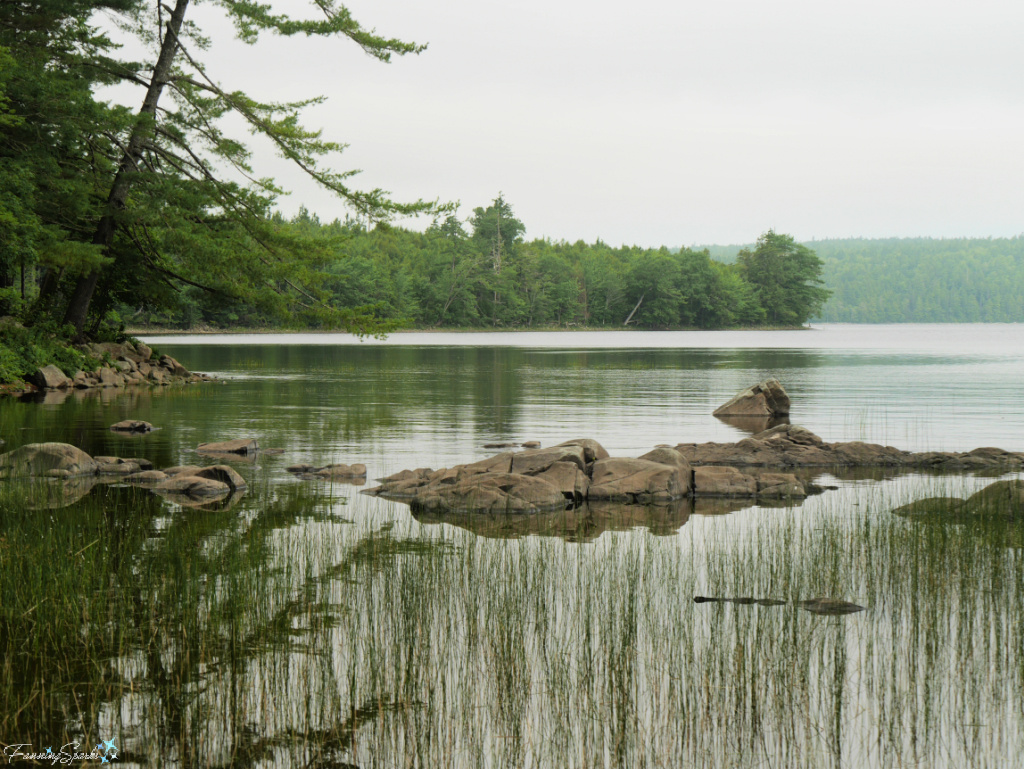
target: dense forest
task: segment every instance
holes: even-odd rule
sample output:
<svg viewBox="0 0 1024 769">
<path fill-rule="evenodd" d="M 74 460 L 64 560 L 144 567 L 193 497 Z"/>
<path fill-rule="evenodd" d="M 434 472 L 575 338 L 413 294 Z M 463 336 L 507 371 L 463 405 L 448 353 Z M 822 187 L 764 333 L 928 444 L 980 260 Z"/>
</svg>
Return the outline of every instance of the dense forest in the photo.
<svg viewBox="0 0 1024 769">
<path fill-rule="evenodd" d="M 811 250 L 796 244 L 790 236 L 768 232 L 729 266 L 711 259 L 706 251 L 657 249 L 523 239 L 526 228 L 501 194 L 487 208 L 477 208 L 464 225 L 453 213 L 439 219 L 423 233 L 387 226 L 367 227 L 352 219 L 324 224 L 304 209 L 289 221 L 277 215 L 272 220 L 282 231 L 316 245 L 324 261 L 322 286 L 332 306 L 374 316 L 383 327 L 456 328 L 535 328 L 558 327 L 719 328 L 743 326 L 797 326 L 819 311 L 828 292 L 819 285 L 820 263 Z M 132 326 L 196 327 L 271 327 L 281 320 L 243 302 L 187 286 L 163 305 L 121 303 L 116 309 L 121 320 Z"/>
<path fill-rule="evenodd" d="M 816 319 L 828 322 L 883 323 L 917 322 L 1024 322 L 1024 235 L 1012 238 L 950 238 L 827 239 L 804 243 L 823 260 L 822 280 L 833 293 Z M 712 259 L 728 263 L 734 262 L 743 246 L 707 246 Z"/>
</svg>

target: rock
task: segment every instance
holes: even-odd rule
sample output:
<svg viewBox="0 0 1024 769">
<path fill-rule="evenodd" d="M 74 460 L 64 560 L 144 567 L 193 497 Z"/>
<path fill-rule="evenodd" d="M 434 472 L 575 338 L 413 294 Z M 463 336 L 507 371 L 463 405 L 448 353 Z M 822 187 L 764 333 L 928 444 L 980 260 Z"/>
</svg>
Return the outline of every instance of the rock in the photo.
<svg viewBox="0 0 1024 769">
<path fill-rule="evenodd" d="M 197 447 L 197 451 L 201 453 L 228 453 L 244 455 L 255 454 L 258 450 L 258 443 L 256 439 L 237 439 L 221 442 L 205 443 L 201 444 Z"/>
<path fill-rule="evenodd" d="M 756 477 L 757 495 L 760 498 L 784 499 L 789 498 L 803 498 L 807 496 L 807 492 L 803 484 L 793 474 L 771 473 L 761 473 Z"/>
<path fill-rule="evenodd" d="M 0 476 L 11 477 L 30 476 L 69 477 L 94 474 L 98 466 L 97 462 L 83 451 L 69 444 L 52 442 L 25 445 L 5 454 L 0 455 Z"/>
<path fill-rule="evenodd" d="M 902 517 L 924 519 L 961 520 L 966 511 L 966 501 L 960 498 L 946 497 L 931 497 L 912 502 L 894 509 L 893 513 Z"/>
<path fill-rule="evenodd" d="M 338 463 L 317 468 L 313 472 L 316 476 L 324 478 L 365 478 L 367 472 L 365 464 L 353 464 L 351 465 Z"/>
<path fill-rule="evenodd" d="M 166 480 L 169 476 L 161 471 L 153 470 L 145 470 L 128 475 L 123 479 L 125 483 L 137 485 L 154 485 Z"/>
<path fill-rule="evenodd" d="M 99 383 L 101 387 L 110 387 L 123 386 L 123 381 L 110 367 L 103 367 L 99 369 L 98 374 Z"/>
<path fill-rule="evenodd" d="M 757 493 L 757 481 L 753 476 L 743 473 L 735 467 L 727 466 L 698 466 L 693 470 L 694 482 L 694 492 L 697 497 L 717 496 L 732 497 L 755 497 Z"/>
<path fill-rule="evenodd" d="M 153 425 L 147 422 L 138 420 L 124 420 L 111 426 L 109 429 L 116 432 L 139 433 L 143 433 L 151 431 L 154 429 Z"/>
<path fill-rule="evenodd" d="M 513 442 L 496 442 L 490 443 L 483 444 L 483 448 L 491 449 L 498 448 L 509 448 L 514 447 L 518 445 Z"/>
<path fill-rule="evenodd" d="M 219 482 L 228 486 L 231 491 L 243 491 L 247 488 L 247 484 L 244 478 L 236 471 L 232 468 L 226 465 L 212 465 L 197 470 L 188 474 L 179 473 L 173 477 L 179 478 L 201 478 Z"/>
<path fill-rule="evenodd" d="M 597 460 L 609 458 L 608 452 L 596 440 L 583 438 L 584 439 L 575 439 L 558 444 L 557 447 L 574 446 L 581 446 L 584 450 L 584 459 L 588 464 Z"/>
<path fill-rule="evenodd" d="M 82 389 L 89 387 L 88 376 L 83 370 L 77 370 L 72 378 L 72 383 L 75 388 Z"/>
<path fill-rule="evenodd" d="M 1024 479 L 999 481 L 991 484 L 969 497 L 964 506 L 964 511 L 972 516 L 992 520 L 998 519 L 1005 520 L 1024 520 Z"/>
<path fill-rule="evenodd" d="M 192 465 L 186 465 L 182 466 L 175 466 L 163 469 L 163 471 L 167 476 L 182 475 L 191 475 L 202 469 L 200 466 Z"/>
<path fill-rule="evenodd" d="M 142 471 L 140 465 L 132 461 L 111 457 L 99 457 L 94 459 L 99 463 L 96 472 L 99 475 L 130 475 Z"/>
<path fill-rule="evenodd" d="M 141 361 L 137 361 L 137 363 L 148 361 L 152 355 L 152 349 L 145 344 L 140 342 L 136 347 L 136 352 Z"/>
<path fill-rule="evenodd" d="M 780 417 L 787 416 L 790 412 L 790 399 L 778 379 L 767 379 L 739 393 L 712 413 L 716 416 L 739 416 Z"/>
<path fill-rule="evenodd" d="M 71 387 L 74 383 L 56 366 L 51 364 L 38 369 L 35 373 L 28 377 L 28 381 L 40 389 L 63 389 Z"/>
<path fill-rule="evenodd" d="M 547 448 L 530 449 L 511 455 L 511 472 L 529 475 L 535 475 L 548 469 L 556 462 L 570 462 L 574 464 L 581 470 L 586 470 L 585 448 L 578 445 L 565 445 Z"/>
<path fill-rule="evenodd" d="M 815 614 L 833 616 L 844 615 L 863 611 L 866 607 L 842 600 L 821 597 L 797 602 L 797 605 L 806 610 Z"/>
<path fill-rule="evenodd" d="M 417 510 L 440 511 L 520 512 L 539 512 L 565 509 L 566 501 L 561 491 L 546 481 L 536 477 L 503 473 L 478 473 L 462 477 L 458 482 L 449 484 L 432 484 L 426 487 L 411 500 L 410 505 Z"/>
<path fill-rule="evenodd" d="M 231 488 L 227 483 L 198 476 L 180 474 L 168 478 L 160 482 L 153 487 L 153 491 L 163 494 L 186 496 L 192 498 L 205 498 L 225 496 L 231 494 Z"/>
<path fill-rule="evenodd" d="M 559 490 L 568 500 L 576 504 L 582 503 L 588 496 L 590 480 L 584 471 L 573 461 L 556 461 L 543 471 L 532 475 L 549 483 Z"/>
<path fill-rule="evenodd" d="M 112 366 L 119 371 L 126 374 L 132 371 L 133 369 L 132 365 L 128 361 L 122 360 L 118 360 L 113 362 Z"/>
<path fill-rule="evenodd" d="M 690 466 L 683 455 L 671 447 L 664 446 L 660 446 L 641 456 L 640 459 L 667 465 L 685 468 L 688 472 Z"/>
<path fill-rule="evenodd" d="M 520 444 L 522 448 L 532 449 L 533 448 L 541 448 L 541 441 L 532 440 L 531 441 L 527 441 Z"/>
<path fill-rule="evenodd" d="M 664 502 L 682 498 L 690 492 L 690 472 L 684 469 L 642 459 L 616 458 L 598 459 L 593 466 L 588 499 L 641 503 Z"/>
<path fill-rule="evenodd" d="M 308 474 L 314 472 L 317 468 L 314 466 L 306 464 L 294 464 L 285 468 L 287 472 L 298 474 Z"/>
<path fill-rule="evenodd" d="M 163 355 L 160 359 L 160 365 L 171 372 L 174 376 L 183 377 L 190 377 L 190 372 L 175 359 L 168 355 Z"/>
<path fill-rule="evenodd" d="M 513 453 L 506 452 L 477 462 L 459 466 L 452 468 L 453 472 L 469 475 L 494 472 L 503 473 L 511 472 Z"/>
</svg>

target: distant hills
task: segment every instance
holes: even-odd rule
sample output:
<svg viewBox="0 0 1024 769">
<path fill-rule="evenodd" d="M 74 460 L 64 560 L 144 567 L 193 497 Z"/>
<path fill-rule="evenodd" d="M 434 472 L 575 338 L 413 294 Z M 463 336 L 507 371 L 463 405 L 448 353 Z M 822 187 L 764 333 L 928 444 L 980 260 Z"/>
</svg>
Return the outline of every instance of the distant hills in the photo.
<svg viewBox="0 0 1024 769">
<path fill-rule="evenodd" d="M 834 239 L 805 242 L 823 261 L 823 282 L 834 293 L 826 303 L 818 320 L 828 322 L 880 323 L 891 322 L 1024 322 L 1024 236 L 1012 238 L 940 238 Z M 727 263 L 733 262 L 738 251 L 746 246 L 693 246 L 695 250 L 707 249 L 713 259 Z"/>
</svg>

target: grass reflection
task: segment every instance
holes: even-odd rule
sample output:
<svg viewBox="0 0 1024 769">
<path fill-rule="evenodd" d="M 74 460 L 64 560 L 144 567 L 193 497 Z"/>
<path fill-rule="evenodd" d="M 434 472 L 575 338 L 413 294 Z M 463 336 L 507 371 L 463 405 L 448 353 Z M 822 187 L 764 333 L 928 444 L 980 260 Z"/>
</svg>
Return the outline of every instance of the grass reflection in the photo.
<svg viewBox="0 0 1024 769">
<path fill-rule="evenodd" d="M 601 533 L 564 539 L 533 528 L 493 537 L 450 525 L 424 525 L 378 499 L 348 509 L 318 484 L 256 488 L 262 502 L 240 511 L 187 511 L 138 490 L 111 487 L 58 511 L 28 511 L 8 495 L 0 503 L 0 736 L 37 745 L 119 736 L 124 763 L 186 766 L 399 766 L 462 767 L 1007 765 L 1024 746 L 1024 565 L 1014 540 L 986 533 L 983 525 L 910 520 L 890 513 L 906 499 L 892 481 L 861 481 L 792 509 L 752 509 L 726 516 L 687 515 L 662 532 L 660 513 L 615 527 L 609 510 Z M 854 601 L 868 609 L 845 616 L 820 616 L 799 608 L 799 602 L 821 596 Z M 694 602 L 694 596 L 774 598 L 774 602 Z"/>
</svg>

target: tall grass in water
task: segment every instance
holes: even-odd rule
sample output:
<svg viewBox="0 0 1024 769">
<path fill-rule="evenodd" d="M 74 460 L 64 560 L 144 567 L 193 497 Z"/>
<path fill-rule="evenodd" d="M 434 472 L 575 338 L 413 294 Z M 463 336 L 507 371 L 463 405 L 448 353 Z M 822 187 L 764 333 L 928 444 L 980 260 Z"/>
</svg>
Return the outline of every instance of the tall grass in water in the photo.
<svg viewBox="0 0 1024 769">
<path fill-rule="evenodd" d="M 655 537 L 643 531 L 607 534 L 586 546 L 554 539 L 488 540 L 448 527 L 420 527 L 388 502 L 363 499 L 346 524 L 327 495 L 311 486 L 285 487 L 241 513 L 171 511 L 128 490 L 111 490 L 109 498 L 59 513 L 4 514 L 0 620 L 5 661 L 24 647 L 28 651 L 4 668 L 0 697 L 3 740 L 48 742 L 66 736 L 107 737 L 115 731 L 138 763 L 198 766 L 384 766 L 463 767 L 1001 765 L 1024 751 L 1024 574 L 1020 551 L 1003 545 L 1005 538 L 980 526 L 920 525 L 887 512 L 903 500 L 894 484 L 880 482 L 820 497 L 795 510 L 754 510 L 733 516 L 691 519 L 676 537 Z M 796 602 L 822 595 L 857 601 L 868 610 L 842 617 L 816 616 Z M 695 596 L 778 599 L 785 604 L 694 603 Z M 35 569 L 40 555 L 76 552 L 78 560 Z M 32 603 L 65 602 L 43 620 Z"/>
</svg>

